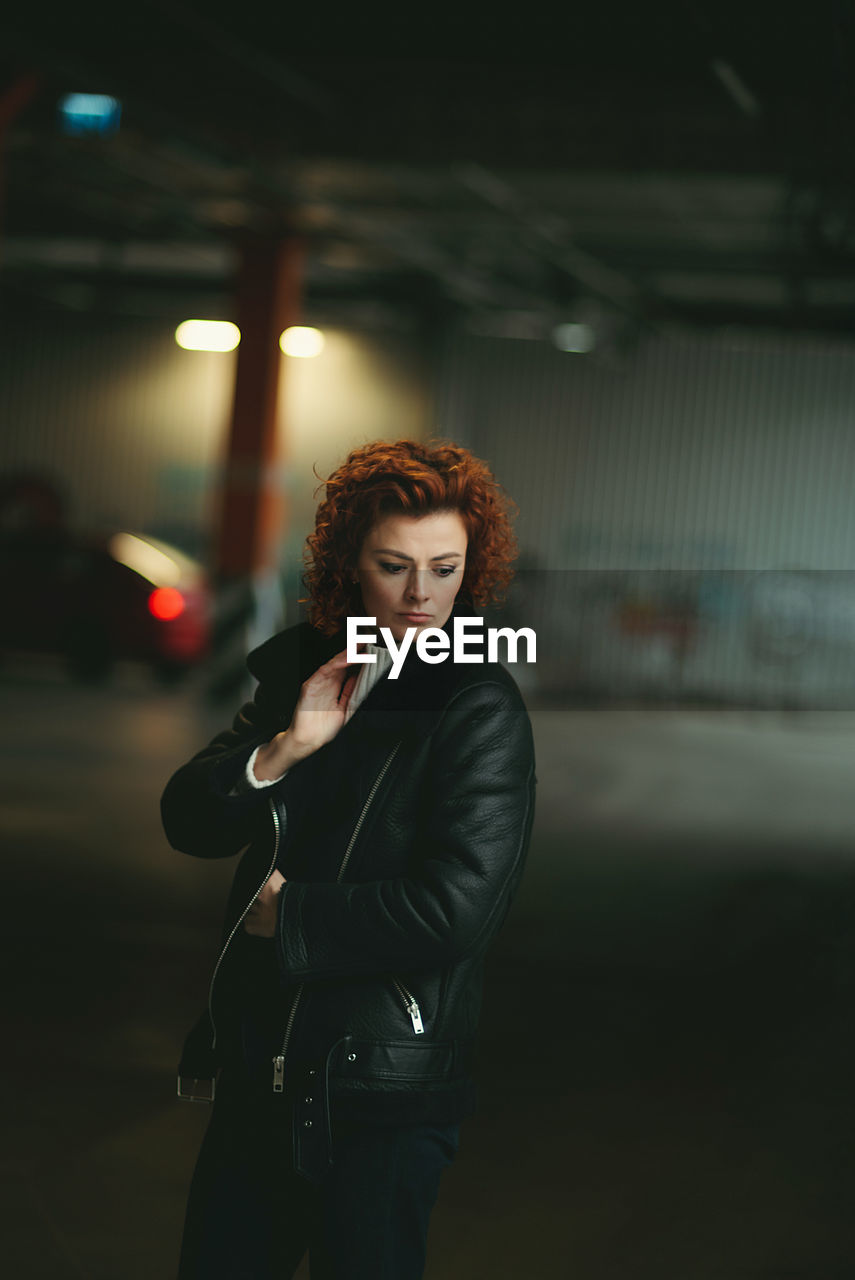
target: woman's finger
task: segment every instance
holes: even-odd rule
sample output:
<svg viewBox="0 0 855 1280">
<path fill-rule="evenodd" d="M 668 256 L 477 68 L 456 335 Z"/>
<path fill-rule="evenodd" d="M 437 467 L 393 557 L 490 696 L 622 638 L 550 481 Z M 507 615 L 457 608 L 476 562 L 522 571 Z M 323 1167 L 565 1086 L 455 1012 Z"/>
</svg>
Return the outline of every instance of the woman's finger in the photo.
<svg viewBox="0 0 855 1280">
<path fill-rule="evenodd" d="M 346 652 L 337 655 L 328 662 L 319 667 L 304 683 L 303 688 L 314 690 L 332 684 L 334 680 L 338 678 L 340 672 L 349 665 Z"/>
<path fill-rule="evenodd" d="M 339 705 L 346 710 L 358 679 L 358 673 L 348 676 L 343 685 L 339 697 Z"/>
<path fill-rule="evenodd" d="M 343 666 L 351 665 L 348 659 L 348 650 L 343 650 L 334 656 L 318 670 L 322 670 L 326 667 L 333 669 Z"/>
<path fill-rule="evenodd" d="M 356 666 L 358 671 L 364 664 L 360 662 L 354 663 L 351 659 L 348 650 L 343 650 L 317 670 L 322 671 L 327 668 L 332 671 L 337 670 L 343 667 Z"/>
</svg>

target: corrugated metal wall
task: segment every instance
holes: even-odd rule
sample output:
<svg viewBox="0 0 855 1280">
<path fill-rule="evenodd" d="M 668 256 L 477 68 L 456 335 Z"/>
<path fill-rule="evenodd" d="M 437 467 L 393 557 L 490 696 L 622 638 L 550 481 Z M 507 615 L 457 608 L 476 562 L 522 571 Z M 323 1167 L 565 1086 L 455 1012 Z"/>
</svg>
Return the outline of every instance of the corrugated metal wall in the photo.
<svg viewBox="0 0 855 1280">
<path fill-rule="evenodd" d="M 516 626 L 529 621 L 539 629 L 538 681 L 542 687 L 824 705 L 855 705 L 855 344 L 753 337 L 648 338 L 627 354 L 597 359 L 560 352 L 544 343 L 456 334 L 446 349 L 438 400 L 437 432 L 466 443 L 487 460 L 519 506 L 520 574 L 510 611 Z"/>
<path fill-rule="evenodd" d="M 855 564 L 855 505 L 851 488 L 855 469 L 855 345 L 755 339 L 647 339 L 626 356 L 602 360 L 560 352 L 546 344 L 458 335 L 447 346 L 439 397 L 438 430 L 468 443 L 488 457 L 521 507 L 519 529 L 526 549 L 553 568 L 847 568 Z"/>
</svg>

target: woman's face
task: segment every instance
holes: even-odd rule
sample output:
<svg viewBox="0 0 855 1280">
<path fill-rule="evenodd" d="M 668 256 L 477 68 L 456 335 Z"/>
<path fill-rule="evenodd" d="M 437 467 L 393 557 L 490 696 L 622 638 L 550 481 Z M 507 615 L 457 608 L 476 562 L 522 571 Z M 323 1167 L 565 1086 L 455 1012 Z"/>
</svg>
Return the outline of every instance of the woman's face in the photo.
<svg viewBox="0 0 855 1280">
<path fill-rule="evenodd" d="M 449 617 L 462 582 L 468 538 L 464 522 L 457 511 L 441 511 L 420 516 L 392 515 L 381 518 L 365 537 L 356 566 L 357 577 L 361 590 L 364 616 L 376 617 L 378 627 L 386 626 L 399 643 L 408 628 L 442 627 Z"/>
</svg>

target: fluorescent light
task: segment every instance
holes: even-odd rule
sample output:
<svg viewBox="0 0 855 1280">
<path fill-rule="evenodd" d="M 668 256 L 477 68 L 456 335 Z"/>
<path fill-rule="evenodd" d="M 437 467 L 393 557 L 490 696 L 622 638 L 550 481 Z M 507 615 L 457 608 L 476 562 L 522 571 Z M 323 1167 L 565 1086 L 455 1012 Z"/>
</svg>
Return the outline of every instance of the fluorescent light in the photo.
<svg viewBox="0 0 855 1280">
<path fill-rule="evenodd" d="M 283 353 L 289 356 L 303 358 L 310 358 L 319 355 L 323 348 L 325 340 L 322 331 L 311 327 L 293 326 L 285 330 L 280 336 L 279 345 Z"/>
<path fill-rule="evenodd" d="M 578 353 L 587 353 L 595 347 L 597 338 L 595 329 L 590 325 L 582 323 L 564 323 L 555 327 L 552 334 L 553 342 L 559 350 Z"/>
<path fill-rule="evenodd" d="M 192 319 L 182 322 L 175 331 L 175 340 L 180 347 L 189 350 L 196 350 L 226 352 L 235 349 L 240 341 L 240 332 L 237 326 L 230 322 Z"/>
<path fill-rule="evenodd" d="M 59 107 L 63 131 L 70 134 L 83 134 L 92 133 L 106 135 L 114 133 L 118 130 L 121 116 L 121 104 L 119 100 L 108 95 L 89 93 L 69 93 L 60 100 Z"/>
</svg>

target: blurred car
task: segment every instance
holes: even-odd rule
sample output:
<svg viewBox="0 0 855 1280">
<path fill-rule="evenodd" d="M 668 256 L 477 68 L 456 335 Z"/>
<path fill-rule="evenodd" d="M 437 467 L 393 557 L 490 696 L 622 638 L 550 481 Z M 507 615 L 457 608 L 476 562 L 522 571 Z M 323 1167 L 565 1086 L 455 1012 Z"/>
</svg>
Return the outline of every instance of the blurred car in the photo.
<svg viewBox="0 0 855 1280">
<path fill-rule="evenodd" d="M 173 546 L 146 535 L 124 531 L 89 537 L 72 535 L 63 528 L 31 528 L 5 529 L 0 534 L 0 652 L 41 652 L 63 654 L 73 674 L 86 680 L 106 677 L 117 658 L 144 661 L 164 682 L 178 679 L 206 656 L 209 647 L 213 601 L 202 565 Z"/>
</svg>

